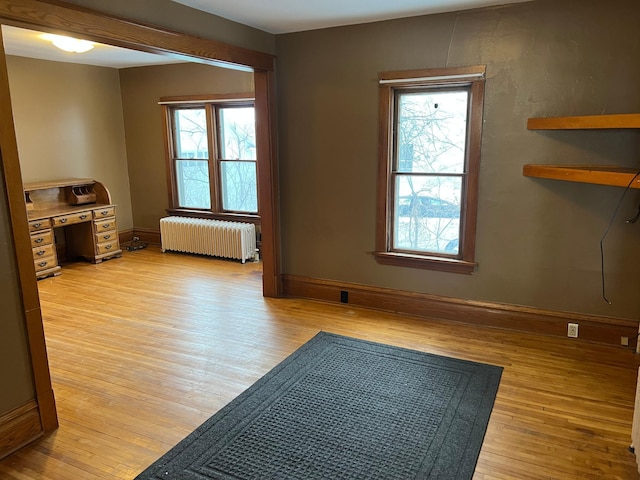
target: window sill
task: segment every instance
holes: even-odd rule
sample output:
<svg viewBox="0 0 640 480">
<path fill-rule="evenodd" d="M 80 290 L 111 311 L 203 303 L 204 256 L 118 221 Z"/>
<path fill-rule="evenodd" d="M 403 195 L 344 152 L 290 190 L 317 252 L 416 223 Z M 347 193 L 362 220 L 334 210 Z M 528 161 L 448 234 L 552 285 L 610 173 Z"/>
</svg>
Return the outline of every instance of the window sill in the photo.
<svg viewBox="0 0 640 480">
<path fill-rule="evenodd" d="M 259 225 L 261 220 L 259 215 L 251 214 L 226 213 L 198 210 L 184 209 L 178 208 L 176 209 L 166 209 L 167 213 L 174 216 L 178 216 L 198 218 L 232 221 L 242 221 Z"/>
<path fill-rule="evenodd" d="M 473 274 L 478 263 L 457 259 L 443 257 L 429 256 L 424 256 L 404 253 L 392 252 L 374 252 L 375 259 L 379 264 L 425 269 L 470 275 Z"/>
</svg>

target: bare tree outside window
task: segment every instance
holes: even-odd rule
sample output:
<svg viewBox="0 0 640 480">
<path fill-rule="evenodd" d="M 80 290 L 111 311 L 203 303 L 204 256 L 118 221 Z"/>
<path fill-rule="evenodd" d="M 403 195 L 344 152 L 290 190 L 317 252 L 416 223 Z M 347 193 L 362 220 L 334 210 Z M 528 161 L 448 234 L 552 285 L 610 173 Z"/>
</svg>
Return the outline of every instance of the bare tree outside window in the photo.
<svg viewBox="0 0 640 480">
<path fill-rule="evenodd" d="M 376 248 L 374 255 L 378 263 L 406 267 L 431 269 L 457 273 L 472 274 L 475 269 L 475 246 L 484 89 L 486 66 L 474 66 L 386 72 L 379 73 L 379 124 L 380 128 L 379 149 Z"/>
<path fill-rule="evenodd" d="M 209 159 L 206 115 L 205 108 L 174 109 L 175 141 L 174 149 L 175 153 L 176 184 L 178 195 L 179 207 L 206 209 L 211 208 L 209 170 L 208 157 Z"/>
<path fill-rule="evenodd" d="M 220 148 L 222 205 L 224 210 L 247 212 L 257 212 L 256 140 L 255 135 L 255 113 L 253 108 L 221 108 L 219 112 L 220 122 Z"/>
<path fill-rule="evenodd" d="M 257 180 L 257 165 L 255 111 L 252 98 L 247 100 L 218 101 L 178 104 L 172 103 L 165 107 L 168 131 L 169 153 L 171 165 L 169 173 L 172 184 L 171 208 L 178 210 L 197 210 L 219 215 L 258 215 Z"/>
<path fill-rule="evenodd" d="M 398 92 L 396 101 L 398 105 L 394 197 L 394 223 L 393 248 L 411 250 L 458 253 L 460 226 L 462 185 L 461 179 L 464 169 L 468 100 L 467 90 L 443 92 Z"/>
</svg>

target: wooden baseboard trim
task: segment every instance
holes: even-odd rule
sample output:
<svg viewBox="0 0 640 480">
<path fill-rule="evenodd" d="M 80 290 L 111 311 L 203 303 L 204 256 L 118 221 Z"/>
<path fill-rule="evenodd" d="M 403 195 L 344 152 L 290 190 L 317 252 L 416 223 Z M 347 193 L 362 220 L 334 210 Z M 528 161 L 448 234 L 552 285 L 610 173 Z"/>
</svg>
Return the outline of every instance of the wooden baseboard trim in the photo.
<svg viewBox="0 0 640 480">
<path fill-rule="evenodd" d="M 140 241 L 141 242 L 153 245 L 161 245 L 161 240 L 160 231 L 151 229 L 139 228 L 134 228 L 133 231 L 132 237 L 135 236 L 139 237 Z"/>
<path fill-rule="evenodd" d="M 0 416 L 0 459 L 7 456 L 23 446 L 42 436 L 43 434 L 38 406 L 35 400 L 33 400 Z"/>
<path fill-rule="evenodd" d="M 121 245 L 131 245 L 134 241 L 134 237 L 138 237 L 138 241 L 143 243 L 155 245 L 161 245 L 161 241 L 160 232 L 152 229 L 135 228 L 133 229 L 119 231 L 119 241 Z"/>
<path fill-rule="evenodd" d="M 635 338 L 638 334 L 638 321 L 608 317 L 540 309 L 515 305 L 469 300 L 396 290 L 370 286 L 291 275 L 282 275 L 283 296 L 305 298 L 340 303 L 417 316 L 506 329 L 517 331 L 549 335 L 566 338 L 568 322 L 579 323 L 579 340 L 611 345 L 621 346 L 621 337 Z"/>
<path fill-rule="evenodd" d="M 133 229 L 130 229 L 126 230 L 122 230 L 118 232 L 120 246 L 125 245 L 131 243 L 134 235 L 134 233 Z"/>
</svg>

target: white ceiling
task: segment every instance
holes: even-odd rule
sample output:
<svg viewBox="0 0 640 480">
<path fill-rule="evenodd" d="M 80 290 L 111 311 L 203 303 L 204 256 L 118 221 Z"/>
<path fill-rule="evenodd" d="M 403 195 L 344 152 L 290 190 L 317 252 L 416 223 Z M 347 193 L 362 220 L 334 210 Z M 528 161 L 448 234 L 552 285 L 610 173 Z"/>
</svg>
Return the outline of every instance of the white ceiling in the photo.
<svg viewBox="0 0 640 480">
<path fill-rule="evenodd" d="M 185 61 L 168 56 L 152 54 L 105 45 L 96 43 L 93 49 L 88 52 L 78 54 L 65 52 L 53 46 L 50 41 L 41 38 L 43 33 L 26 29 L 2 25 L 2 34 L 6 54 L 62 62 L 85 64 L 114 68 L 124 68 L 155 64 L 162 64 L 183 62 Z"/>
<path fill-rule="evenodd" d="M 286 33 L 353 24 L 453 11 L 531 1 L 532 0 L 232 0 L 171 0 L 179 3 L 275 34 Z"/>
</svg>

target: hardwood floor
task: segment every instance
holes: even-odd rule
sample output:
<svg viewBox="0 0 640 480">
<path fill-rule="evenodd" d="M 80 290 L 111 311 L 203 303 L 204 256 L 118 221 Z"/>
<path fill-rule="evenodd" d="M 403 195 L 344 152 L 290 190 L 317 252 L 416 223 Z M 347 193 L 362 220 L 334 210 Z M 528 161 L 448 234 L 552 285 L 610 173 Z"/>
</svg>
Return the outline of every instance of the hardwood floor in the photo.
<svg viewBox="0 0 640 480">
<path fill-rule="evenodd" d="M 291 299 L 264 299 L 261 295 L 261 264 L 247 264 L 162 252 L 152 247 L 101 264 L 75 263 L 64 266 L 61 276 L 40 281 L 39 285 L 52 376 L 60 422 L 58 431 L 0 461 L 0 478 L 10 480 L 64 480 L 131 479 L 200 424 L 320 330 L 451 356 L 504 366 L 504 372 L 474 479 L 638 479 L 634 456 L 628 452 L 637 371 L 640 360 L 630 349 L 600 346 L 579 341 L 524 334 L 441 321 L 421 319 L 333 304 Z"/>
</svg>

